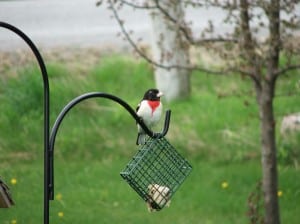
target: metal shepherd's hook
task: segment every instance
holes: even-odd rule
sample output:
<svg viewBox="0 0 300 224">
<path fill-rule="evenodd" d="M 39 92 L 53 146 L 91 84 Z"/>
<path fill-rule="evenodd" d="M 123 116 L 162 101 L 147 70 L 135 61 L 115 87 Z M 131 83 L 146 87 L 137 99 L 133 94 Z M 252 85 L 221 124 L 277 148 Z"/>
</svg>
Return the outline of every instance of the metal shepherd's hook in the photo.
<svg viewBox="0 0 300 224">
<path fill-rule="evenodd" d="M 48 189 L 49 181 L 49 173 L 48 171 L 50 167 L 49 166 L 49 153 L 48 149 L 49 143 L 49 112 L 50 108 L 49 104 L 50 100 L 49 93 L 49 85 L 48 76 L 45 64 L 43 59 L 37 48 L 28 36 L 19 29 L 14 26 L 7 23 L 3 22 L 0 21 L 0 27 L 6 28 L 7 29 L 13 32 L 23 39 L 28 45 L 34 54 L 36 58 L 40 68 L 43 80 L 44 96 L 44 224 L 48 224 L 49 222 L 49 199 L 48 201 L 49 196 L 48 193 L 49 193 Z"/>
<path fill-rule="evenodd" d="M 125 108 L 136 121 L 144 130 L 146 134 L 153 138 L 162 138 L 167 134 L 169 127 L 171 113 L 170 109 L 166 111 L 164 126 L 162 133 L 155 133 L 150 130 L 145 124 L 142 119 L 138 116 L 133 108 L 123 100 L 116 96 L 107 93 L 99 92 L 90 92 L 92 93 L 87 93 L 79 96 L 74 99 L 67 104 L 60 113 L 57 118 L 52 129 L 50 139 L 49 155 L 50 163 L 49 161 L 50 167 L 50 173 L 49 192 L 50 200 L 54 200 L 54 148 L 56 136 L 61 123 L 66 115 L 74 106 L 83 101 L 92 98 L 105 98 L 113 101 L 119 104 Z"/>
</svg>

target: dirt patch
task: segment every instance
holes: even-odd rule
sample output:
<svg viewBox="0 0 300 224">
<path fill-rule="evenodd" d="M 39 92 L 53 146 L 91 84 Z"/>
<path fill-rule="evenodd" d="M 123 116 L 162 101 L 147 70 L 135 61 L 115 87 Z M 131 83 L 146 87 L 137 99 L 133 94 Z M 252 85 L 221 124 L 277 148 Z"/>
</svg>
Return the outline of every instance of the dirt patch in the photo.
<svg viewBox="0 0 300 224">
<path fill-rule="evenodd" d="M 115 48 L 112 46 L 102 47 L 78 48 L 74 47 L 62 48 L 41 49 L 40 52 L 46 65 L 50 63 L 56 63 L 63 64 L 67 67 L 77 69 L 86 70 L 99 63 L 100 59 L 105 56 L 117 54 L 131 54 L 130 50 L 122 48 Z M 30 64 L 36 64 L 37 61 L 33 53 L 29 50 L 22 49 L 15 51 L 11 52 L 7 51 L 0 52 L 0 73 L 2 77 L 10 77 L 16 75 L 18 69 Z"/>
<path fill-rule="evenodd" d="M 36 156 L 37 157 L 34 153 L 30 152 L 24 152 L 18 151 L 20 152 L 15 152 L 3 153 L 2 151 L 1 155 L 1 159 L 0 168 L 3 167 L 7 167 L 17 163 L 21 161 L 31 161 L 36 160 Z"/>
</svg>

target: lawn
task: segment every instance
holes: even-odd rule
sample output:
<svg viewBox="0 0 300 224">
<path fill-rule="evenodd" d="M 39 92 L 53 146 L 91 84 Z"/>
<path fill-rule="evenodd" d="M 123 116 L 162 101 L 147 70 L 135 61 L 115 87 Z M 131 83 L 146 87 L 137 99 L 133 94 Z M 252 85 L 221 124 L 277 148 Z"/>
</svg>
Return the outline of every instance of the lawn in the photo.
<svg viewBox="0 0 300 224">
<path fill-rule="evenodd" d="M 105 99 L 91 99 L 75 107 L 65 119 L 58 133 L 55 148 L 55 200 L 50 202 L 50 223 L 176 223 L 180 224 L 201 223 L 205 224 L 214 223 L 232 224 L 249 223 L 248 208 L 248 198 L 251 192 L 256 192 L 255 188 L 261 177 L 260 154 L 259 121 L 254 93 L 250 81 L 238 76 L 224 77 L 217 77 L 195 72 L 192 76 L 192 93 L 190 98 L 170 103 L 164 102 L 164 107 L 172 110 L 171 125 L 167 137 L 171 143 L 193 166 L 193 171 L 176 193 L 172 199 L 171 206 L 159 212 L 149 213 L 145 204 L 118 174 L 135 153 L 138 148 L 135 144 L 136 132 L 135 122 L 124 109 Z M 35 65 L 26 65 L 17 70 L 15 75 L 11 75 L 12 69 L 7 69 L 0 85 L 1 112 L 0 117 L 0 175 L 11 188 L 16 204 L 13 208 L 0 210 L 0 219 L 3 224 L 22 223 L 43 223 L 43 155 L 42 84 L 39 72 Z M 51 124 L 53 124 L 58 114 L 65 104 L 75 97 L 86 92 L 98 91 L 112 93 L 122 98 L 134 108 L 147 88 L 154 86 L 151 68 L 143 62 L 128 57 L 115 56 L 101 58 L 98 63 L 85 70 L 75 70 L 63 63 L 49 61 L 47 65 L 50 79 L 51 97 Z M 285 152 L 284 156 L 279 154 L 279 196 L 282 223 L 297 224 L 300 217 L 300 190 L 299 169 L 293 161 L 299 161 L 299 141 L 289 146 L 290 152 L 285 149 L 285 145 L 278 133 L 278 149 Z M 293 73 L 279 80 L 275 103 L 275 113 L 278 130 L 281 118 L 285 114 L 300 111 L 299 98 L 299 89 L 295 83 L 299 82 L 299 73 Z M 297 156 L 291 159 L 291 155 Z"/>
</svg>

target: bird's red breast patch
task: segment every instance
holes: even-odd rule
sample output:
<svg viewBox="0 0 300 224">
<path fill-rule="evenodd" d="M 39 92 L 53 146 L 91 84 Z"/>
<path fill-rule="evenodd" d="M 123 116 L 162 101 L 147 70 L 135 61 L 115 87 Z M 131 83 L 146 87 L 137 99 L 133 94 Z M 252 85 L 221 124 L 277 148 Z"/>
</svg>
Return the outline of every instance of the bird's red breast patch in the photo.
<svg viewBox="0 0 300 224">
<path fill-rule="evenodd" d="M 154 112 L 156 108 L 160 105 L 160 101 L 148 101 L 148 103 L 152 110 L 152 114 Z"/>
</svg>

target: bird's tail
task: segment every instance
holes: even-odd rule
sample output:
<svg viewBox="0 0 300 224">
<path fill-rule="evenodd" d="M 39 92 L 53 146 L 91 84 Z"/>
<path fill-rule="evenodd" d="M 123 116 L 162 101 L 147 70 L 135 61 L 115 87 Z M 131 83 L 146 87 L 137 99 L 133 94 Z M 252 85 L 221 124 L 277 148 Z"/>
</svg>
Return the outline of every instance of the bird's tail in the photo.
<svg viewBox="0 0 300 224">
<path fill-rule="evenodd" d="M 146 137 L 147 137 L 145 133 L 138 133 L 137 140 L 136 141 L 136 145 L 144 145 L 146 142 Z"/>
</svg>

